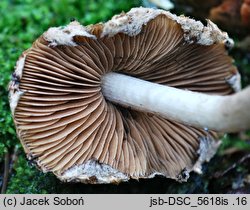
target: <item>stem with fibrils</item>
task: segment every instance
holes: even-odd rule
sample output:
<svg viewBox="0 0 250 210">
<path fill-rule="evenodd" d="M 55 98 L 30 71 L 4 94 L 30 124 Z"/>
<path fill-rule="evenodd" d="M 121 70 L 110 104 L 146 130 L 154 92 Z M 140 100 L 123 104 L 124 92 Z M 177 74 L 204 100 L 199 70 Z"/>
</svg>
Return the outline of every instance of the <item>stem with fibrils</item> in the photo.
<svg viewBox="0 0 250 210">
<path fill-rule="evenodd" d="M 163 117 L 197 127 L 211 129 L 217 131 L 232 132 L 236 132 L 248 129 L 250 128 L 250 87 L 248 87 L 242 91 L 228 96 L 209 95 L 201 93 L 184 90 L 157 84 L 139 79 L 129 76 L 116 73 L 109 73 L 102 77 L 102 93 L 106 99 L 112 102 L 138 110 L 153 113 Z"/>
</svg>

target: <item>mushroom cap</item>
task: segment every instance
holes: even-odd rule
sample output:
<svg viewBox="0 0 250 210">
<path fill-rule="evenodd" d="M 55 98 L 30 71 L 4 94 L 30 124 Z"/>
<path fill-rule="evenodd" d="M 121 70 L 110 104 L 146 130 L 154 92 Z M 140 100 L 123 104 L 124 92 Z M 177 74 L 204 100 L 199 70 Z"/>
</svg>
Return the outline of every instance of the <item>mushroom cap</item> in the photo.
<svg viewBox="0 0 250 210">
<path fill-rule="evenodd" d="M 128 107 L 123 107 L 106 100 L 101 91 L 102 76 L 112 71 L 129 75 L 145 80 L 178 88 L 201 92 L 209 94 L 225 95 L 230 94 L 240 88 L 235 81 L 238 76 L 236 67 L 232 65 L 232 60 L 225 49 L 231 47 L 233 43 L 226 33 L 220 31 L 210 20 L 205 27 L 201 22 L 182 16 L 176 16 L 166 11 L 146 8 L 135 8 L 128 12 L 114 16 L 109 22 L 84 27 L 75 21 L 64 27 L 57 27 L 51 28 L 37 39 L 33 44 L 31 48 L 24 52 L 17 63 L 13 79 L 10 84 L 10 104 L 17 132 L 28 158 L 36 163 L 39 168 L 45 172 L 51 171 L 60 179 L 66 181 L 77 181 L 95 183 L 107 183 L 125 181 L 131 178 L 151 178 L 158 174 L 184 182 L 188 177 L 188 173 L 193 170 L 200 172 L 202 163 L 211 158 L 219 145 L 217 133 L 168 120 L 159 116 L 134 110 Z"/>
</svg>

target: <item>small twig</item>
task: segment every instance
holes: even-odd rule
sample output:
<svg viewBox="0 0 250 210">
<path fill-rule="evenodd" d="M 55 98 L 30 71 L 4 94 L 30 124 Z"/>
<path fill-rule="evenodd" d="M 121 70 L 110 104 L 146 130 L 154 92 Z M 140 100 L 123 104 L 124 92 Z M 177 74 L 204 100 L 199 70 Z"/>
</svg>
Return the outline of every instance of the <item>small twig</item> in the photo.
<svg viewBox="0 0 250 210">
<path fill-rule="evenodd" d="M 11 176 L 13 169 L 14 166 L 18 158 L 19 148 L 18 146 L 15 146 L 13 153 L 11 156 L 10 164 L 8 165 L 10 165 L 9 168 L 9 172 L 10 176 Z"/>
<path fill-rule="evenodd" d="M 6 192 L 8 180 L 9 174 L 9 170 L 10 156 L 8 150 L 7 151 L 5 154 L 4 169 L 3 182 L 1 192 L 1 194 L 5 194 Z"/>
<path fill-rule="evenodd" d="M 248 154 L 244 156 L 238 161 L 222 172 L 219 172 L 215 173 L 214 178 L 218 178 L 223 176 L 229 172 L 234 169 L 240 164 L 244 162 L 246 160 L 250 158 L 250 154 Z"/>
</svg>

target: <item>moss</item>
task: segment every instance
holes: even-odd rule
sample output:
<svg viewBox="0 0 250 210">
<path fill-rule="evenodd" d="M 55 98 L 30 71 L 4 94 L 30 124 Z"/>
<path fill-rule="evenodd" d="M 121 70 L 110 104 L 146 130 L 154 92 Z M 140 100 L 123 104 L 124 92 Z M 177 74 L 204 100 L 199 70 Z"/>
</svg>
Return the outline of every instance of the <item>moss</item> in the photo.
<svg viewBox="0 0 250 210">
<path fill-rule="evenodd" d="M 11 180 L 8 184 L 7 193 L 12 193 L 10 194 L 17 193 L 15 194 L 24 193 L 47 193 L 50 191 L 47 189 L 53 188 L 54 183 L 52 183 L 54 177 L 49 175 L 50 174 L 45 174 L 39 171 L 33 166 L 28 165 L 28 163 L 24 156 L 24 154 L 21 154 L 18 159 L 14 167 L 14 172 L 11 178 L 9 179 Z"/>
</svg>

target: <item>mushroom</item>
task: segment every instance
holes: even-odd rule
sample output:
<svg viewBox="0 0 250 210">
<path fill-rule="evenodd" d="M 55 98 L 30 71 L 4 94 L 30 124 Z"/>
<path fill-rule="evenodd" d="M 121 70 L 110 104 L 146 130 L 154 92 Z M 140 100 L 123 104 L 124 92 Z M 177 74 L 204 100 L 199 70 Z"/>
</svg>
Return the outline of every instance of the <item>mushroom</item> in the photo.
<svg viewBox="0 0 250 210">
<path fill-rule="evenodd" d="M 250 26 L 250 0 L 244 0 L 242 4 L 240 9 L 241 19 L 243 25 L 249 28 Z"/>
<path fill-rule="evenodd" d="M 249 99 L 243 97 L 249 89 L 231 96 L 225 96 L 240 90 L 240 77 L 225 48 L 231 48 L 233 43 L 226 33 L 220 31 L 216 25 L 209 21 L 205 27 L 201 22 L 182 16 L 177 16 L 162 10 L 143 8 L 135 8 L 128 12 L 114 16 L 110 21 L 85 27 L 74 21 L 64 27 L 53 27 L 40 36 L 26 52 L 18 60 L 10 87 L 10 104 L 17 132 L 29 160 L 34 162 L 44 172 L 52 172 L 62 181 L 78 181 L 86 183 L 111 183 L 141 178 L 149 178 L 160 175 L 180 181 L 186 181 L 190 171 L 201 172 L 201 164 L 212 157 L 220 143 L 218 139 L 221 134 L 215 131 L 233 131 L 249 127 L 249 114 L 243 110 L 243 115 L 248 116 L 248 120 L 236 121 L 240 126 L 235 125 L 233 118 L 243 116 L 238 113 L 236 101 L 238 99 L 249 108 Z"/>
<path fill-rule="evenodd" d="M 238 32 L 237 33 L 241 35 L 247 35 L 249 34 L 250 24 L 250 0 L 223 0 L 221 3 L 216 6 L 212 8 L 211 9 L 208 16 L 207 17 L 218 24 L 222 27 L 233 32 L 234 33 Z"/>
</svg>

